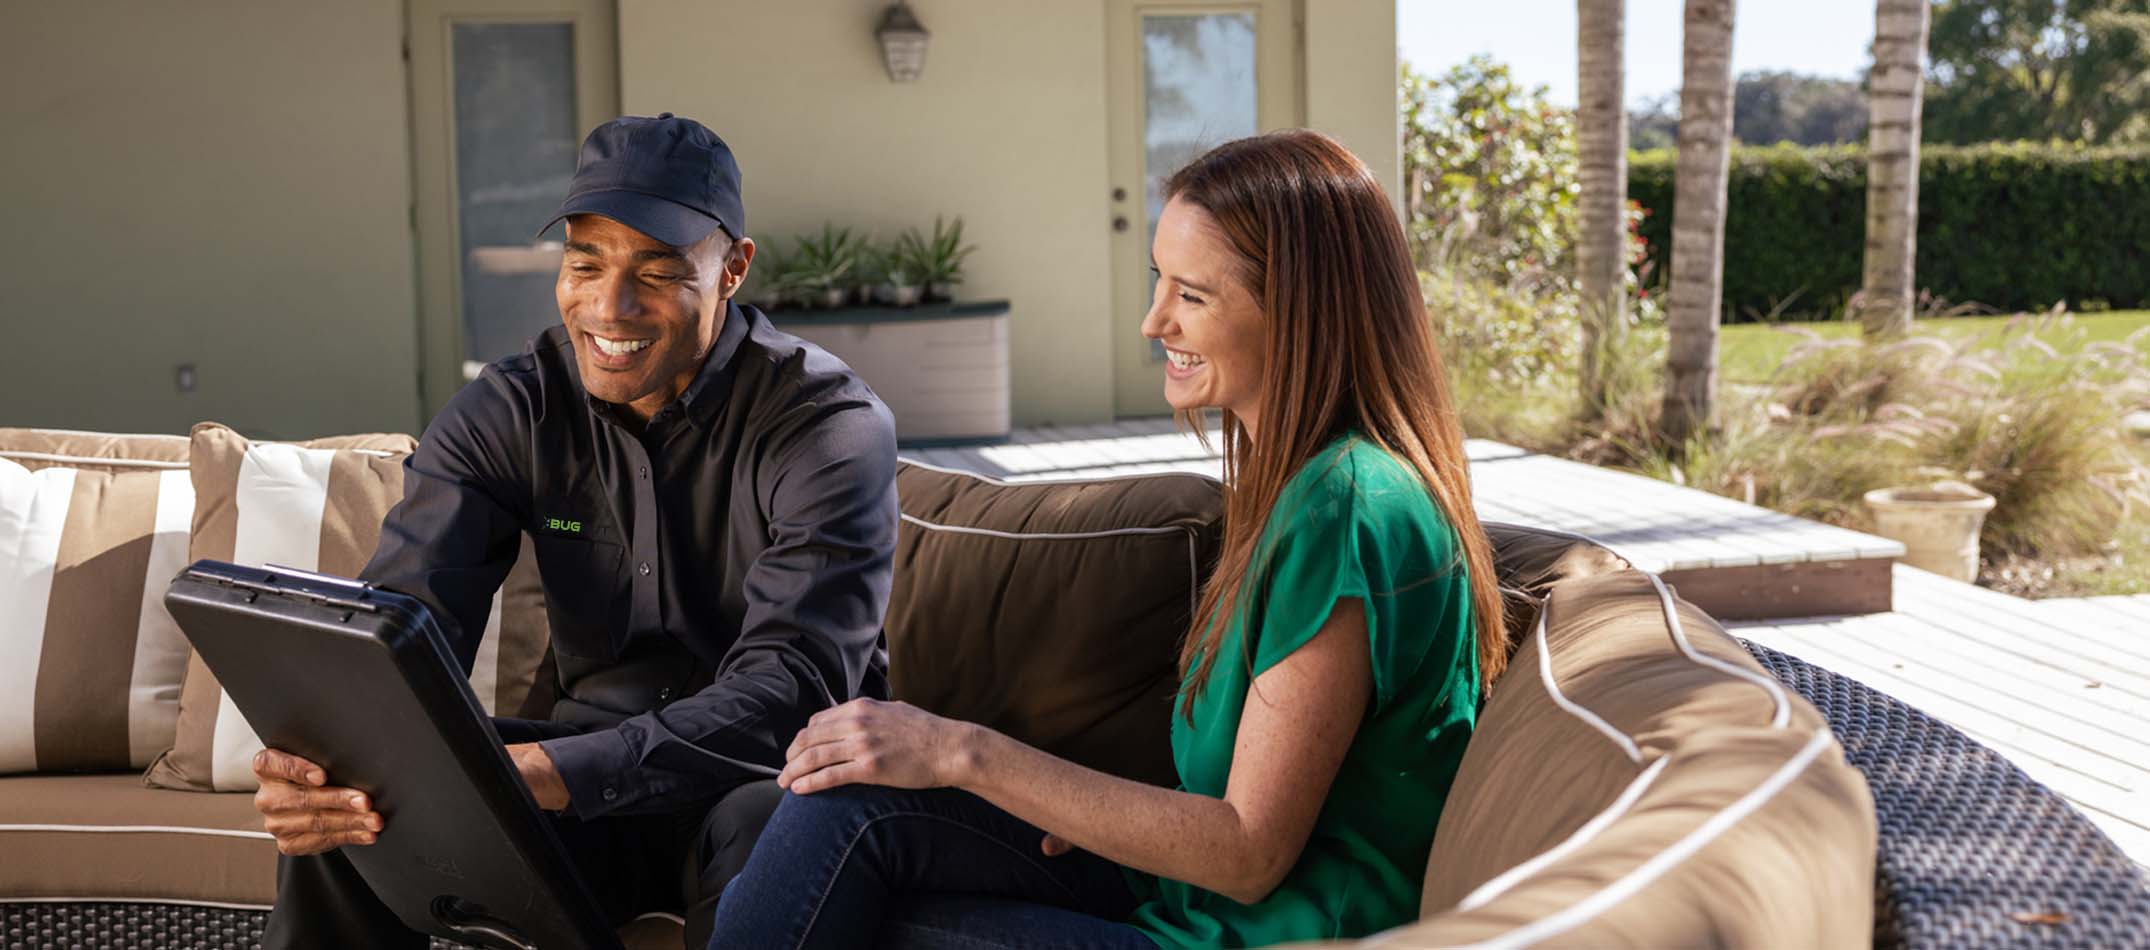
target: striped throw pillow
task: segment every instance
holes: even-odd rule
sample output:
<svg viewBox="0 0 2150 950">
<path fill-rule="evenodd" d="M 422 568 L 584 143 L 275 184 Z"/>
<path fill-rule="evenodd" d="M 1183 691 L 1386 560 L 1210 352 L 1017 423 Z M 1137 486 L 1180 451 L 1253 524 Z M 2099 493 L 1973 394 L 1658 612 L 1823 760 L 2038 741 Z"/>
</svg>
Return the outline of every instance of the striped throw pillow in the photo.
<svg viewBox="0 0 2150 950">
<path fill-rule="evenodd" d="M 254 443 L 225 427 L 204 422 L 193 431 L 191 471 L 195 496 L 191 556 L 257 566 L 276 565 L 343 576 L 355 576 L 372 556 L 385 514 L 402 498 L 403 459 L 414 446 L 406 436 L 383 443 L 356 441 L 339 445 Z M 256 787 L 250 761 L 262 744 L 198 656 L 189 658 L 173 748 L 153 764 L 146 778 L 154 786 L 203 791 L 250 791 Z M 470 683 L 487 712 L 517 714 L 530 690 L 548 641 L 534 561 L 526 548 L 492 607 Z"/>
<path fill-rule="evenodd" d="M 139 769 L 171 743 L 188 645 L 161 603 L 167 580 L 186 564 L 193 493 L 187 470 L 188 439 L 177 436 L 130 436 L 0 427 L 0 773 Z"/>
</svg>

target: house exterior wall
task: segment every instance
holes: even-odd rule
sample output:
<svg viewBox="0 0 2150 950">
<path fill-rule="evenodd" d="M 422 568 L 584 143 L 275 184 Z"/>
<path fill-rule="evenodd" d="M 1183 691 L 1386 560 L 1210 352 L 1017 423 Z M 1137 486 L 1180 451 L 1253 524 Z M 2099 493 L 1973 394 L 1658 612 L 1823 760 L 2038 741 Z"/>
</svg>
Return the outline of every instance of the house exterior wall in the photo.
<svg viewBox="0 0 2150 950">
<path fill-rule="evenodd" d="M 1009 298 L 1013 418 L 1017 425 L 1096 422 L 1113 417 L 1109 162 L 1104 1 L 915 0 L 911 6 L 932 35 L 922 78 L 908 84 L 889 81 L 872 31 L 884 0 L 773 4 L 756 0 L 622 0 L 620 31 L 623 108 L 637 114 L 670 111 L 706 121 L 735 148 L 743 171 L 750 233 L 789 249 L 792 235 L 817 232 L 825 220 L 864 229 L 885 240 L 909 225 L 929 229 L 936 214 L 963 216 L 968 240 L 976 244 L 961 297 Z M 1306 123 L 1337 137 L 1365 159 L 1395 196 L 1400 168 L 1394 0 L 1309 0 L 1303 6 Z"/>
<path fill-rule="evenodd" d="M 1396 0 L 1305 0 L 1304 62 L 1306 125 L 1334 136 L 1368 164 L 1401 214 L 1401 143 Z"/>
<path fill-rule="evenodd" d="M 265 438 L 421 427 L 403 8 L 393 0 L 305 4 L 199 0 L 185 4 L 49 3 L 24 6 L 0 35 L 0 107 L 9 147 L 0 151 L 0 193 L 10 225 L 0 235 L 0 424 L 175 433 L 212 418 Z M 907 85 L 888 81 L 872 31 L 882 0 L 621 0 L 619 32 L 622 105 L 631 113 L 675 112 L 707 121 L 738 150 L 752 234 L 784 243 L 831 220 L 890 237 L 906 226 L 930 228 L 935 215 L 963 215 L 975 252 L 965 297 L 1010 299 L 1014 423 L 1103 421 L 1113 414 L 1105 1 L 920 0 L 912 5 L 933 35 L 923 78 Z M 1302 72 L 1307 124 L 1340 137 L 1397 191 L 1394 0 L 1305 0 Z M 196 367 L 197 391 L 178 393 L 175 368 Z"/>
<path fill-rule="evenodd" d="M 419 422 L 405 74 L 401 56 L 402 4 L 393 0 L 290 4 L 233 0 L 191 0 L 185 3 L 35 3 L 15 5 L 0 36 L 0 204 L 7 224 L 0 237 L 0 423 L 107 430 L 184 432 L 195 420 L 218 419 L 258 435 L 299 436 L 358 430 L 412 430 Z M 197 366 L 198 391 L 178 394 L 175 365 Z"/>
<path fill-rule="evenodd" d="M 1014 423 L 1100 421 L 1112 416 L 1109 230 L 1105 86 L 1104 5 L 1101 1 L 1040 3 L 999 0 L 930 0 L 912 6 L 932 36 L 922 77 L 906 84 L 889 81 L 873 31 L 882 3 L 865 0 L 771 3 L 754 0 L 625 0 L 620 11 L 622 106 L 630 113 L 670 111 L 702 120 L 723 136 L 739 158 L 750 235 L 789 251 L 793 235 L 817 233 L 825 220 L 870 231 L 884 241 L 909 226 L 930 232 L 936 214 L 964 217 L 966 240 L 976 245 L 960 297 L 1009 299 Z"/>
</svg>

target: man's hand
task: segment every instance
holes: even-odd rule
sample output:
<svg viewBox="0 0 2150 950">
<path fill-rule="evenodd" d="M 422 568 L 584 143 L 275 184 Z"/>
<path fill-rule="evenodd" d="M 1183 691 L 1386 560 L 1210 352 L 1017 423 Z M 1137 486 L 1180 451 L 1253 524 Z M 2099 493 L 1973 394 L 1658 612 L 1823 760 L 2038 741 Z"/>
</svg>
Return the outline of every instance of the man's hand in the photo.
<svg viewBox="0 0 2150 950">
<path fill-rule="evenodd" d="M 570 802 L 569 793 L 551 758 L 538 743 L 519 743 L 506 746 L 506 750 L 539 807 L 551 811 L 565 810 Z"/>
<path fill-rule="evenodd" d="M 275 838 L 279 852 L 291 856 L 317 854 L 347 845 L 371 844 L 383 826 L 382 816 L 370 810 L 370 798 L 358 790 L 327 785 L 325 770 L 306 759 L 276 750 L 264 750 L 253 757 L 252 768 L 261 785 L 254 798 L 256 808 L 264 817 L 265 829 Z"/>
</svg>

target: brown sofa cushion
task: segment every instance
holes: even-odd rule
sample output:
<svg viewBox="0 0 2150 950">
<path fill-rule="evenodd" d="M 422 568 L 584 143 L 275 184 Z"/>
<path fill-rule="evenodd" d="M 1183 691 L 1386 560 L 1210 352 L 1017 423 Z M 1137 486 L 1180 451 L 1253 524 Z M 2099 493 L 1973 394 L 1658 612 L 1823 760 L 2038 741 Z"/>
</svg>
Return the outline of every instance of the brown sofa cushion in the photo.
<svg viewBox="0 0 2150 950">
<path fill-rule="evenodd" d="M 346 576 L 355 575 L 372 556 L 386 512 L 402 498 L 403 458 L 415 445 L 407 436 L 360 437 L 335 443 L 254 444 L 226 427 L 206 422 L 193 430 L 191 469 L 196 498 L 191 556 L 258 565 L 273 564 Z M 248 763 L 260 744 L 197 655 L 189 658 L 173 748 L 153 764 L 147 776 L 152 785 L 188 790 L 247 791 L 256 787 Z M 537 572 L 526 537 L 523 552 L 494 604 L 470 681 L 488 712 L 513 713 L 521 709 L 548 643 Z"/>
<path fill-rule="evenodd" d="M 1169 747 L 1171 701 L 1177 687 L 1176 662 L 1202 580 L 1213 567 L 1221 534 L 1222 494 L 1217 481 L 1194 474 L 1167 474 L 1095 480 L 1007 484 L 907 462 L 899 466 L 898 491 L 902 513 L 888 621 L 892 686 L 897 697 L 950 717 L 983 723 L 1078 764 L 1161 785 L 1177 784 Z"/>
<path fill-rule="evenodd" d="M 188 645 L 160 602 L 164 585 L 185 563 L 193 494 L 187 471 L 188 439 L 176 436 L 130 436 L 0 427 L 0 549 L 9 553 L 0 563 L 0 772 L 140 769 L 171 743 Z"/>
<path fill-rule="evenodd" d="M 1542 641 L 1534 628 L 1488 701 L 1441 818 L 1423 891 L 1425 920 L 1395 933 L 1394 947 L 1446 946 L 1503 937 L 1520 945 L 1667 946 L 1850 946 L 1870 938 L 1875 820 L 1869 792 L 1810 704 L 1772 679 L 1703 612 L 1675 599 L 1679 631 L 1699 661 L 1680 648 L 1650 575 L 1631 571 L 1565 581 L 1551 593 Z"/>
<path fill-rule="evenodd" d="M 249 795 L 193 795 L 146 788 L 138 774 L 39 775 L 0 777 L 0 886 L 1 899 L 140 900 L 231 904 L 265 909 L 275 898 L 276 850 Z"/>
<path fill-rule="evenodd" d="M 1564 581 L 1632 569 L 1632 565 L 1609 549 L 1587 538 L 1561 531 L 1490 521 L 1482 523 L 1493 548 L 1495 571 L 1507 607 L 1506 624 L 1510 644 L 1518 643 L 1534 624 L 1539 607 L 1555 585 Z"/>
</svg>

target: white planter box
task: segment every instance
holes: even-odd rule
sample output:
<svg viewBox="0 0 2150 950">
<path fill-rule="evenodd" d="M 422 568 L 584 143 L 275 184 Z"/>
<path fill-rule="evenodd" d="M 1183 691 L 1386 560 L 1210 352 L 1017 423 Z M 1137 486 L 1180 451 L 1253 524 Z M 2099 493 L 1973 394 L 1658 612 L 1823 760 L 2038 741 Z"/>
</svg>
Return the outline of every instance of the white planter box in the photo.
<svg viewBox="0 0 2150 950">
<path fill-rule="evenodd" d="M 895 416 L 898 438 L 904 442 L 987 440 L 1006 436 L 1010 429 L 1010 381 L 1006 302 L 905 308 L 861 308 L 814 313 L 777 312 L 769 316 L 779 329 L 820 346 L 846 362 L 882 398 Z"/>
</svg>

